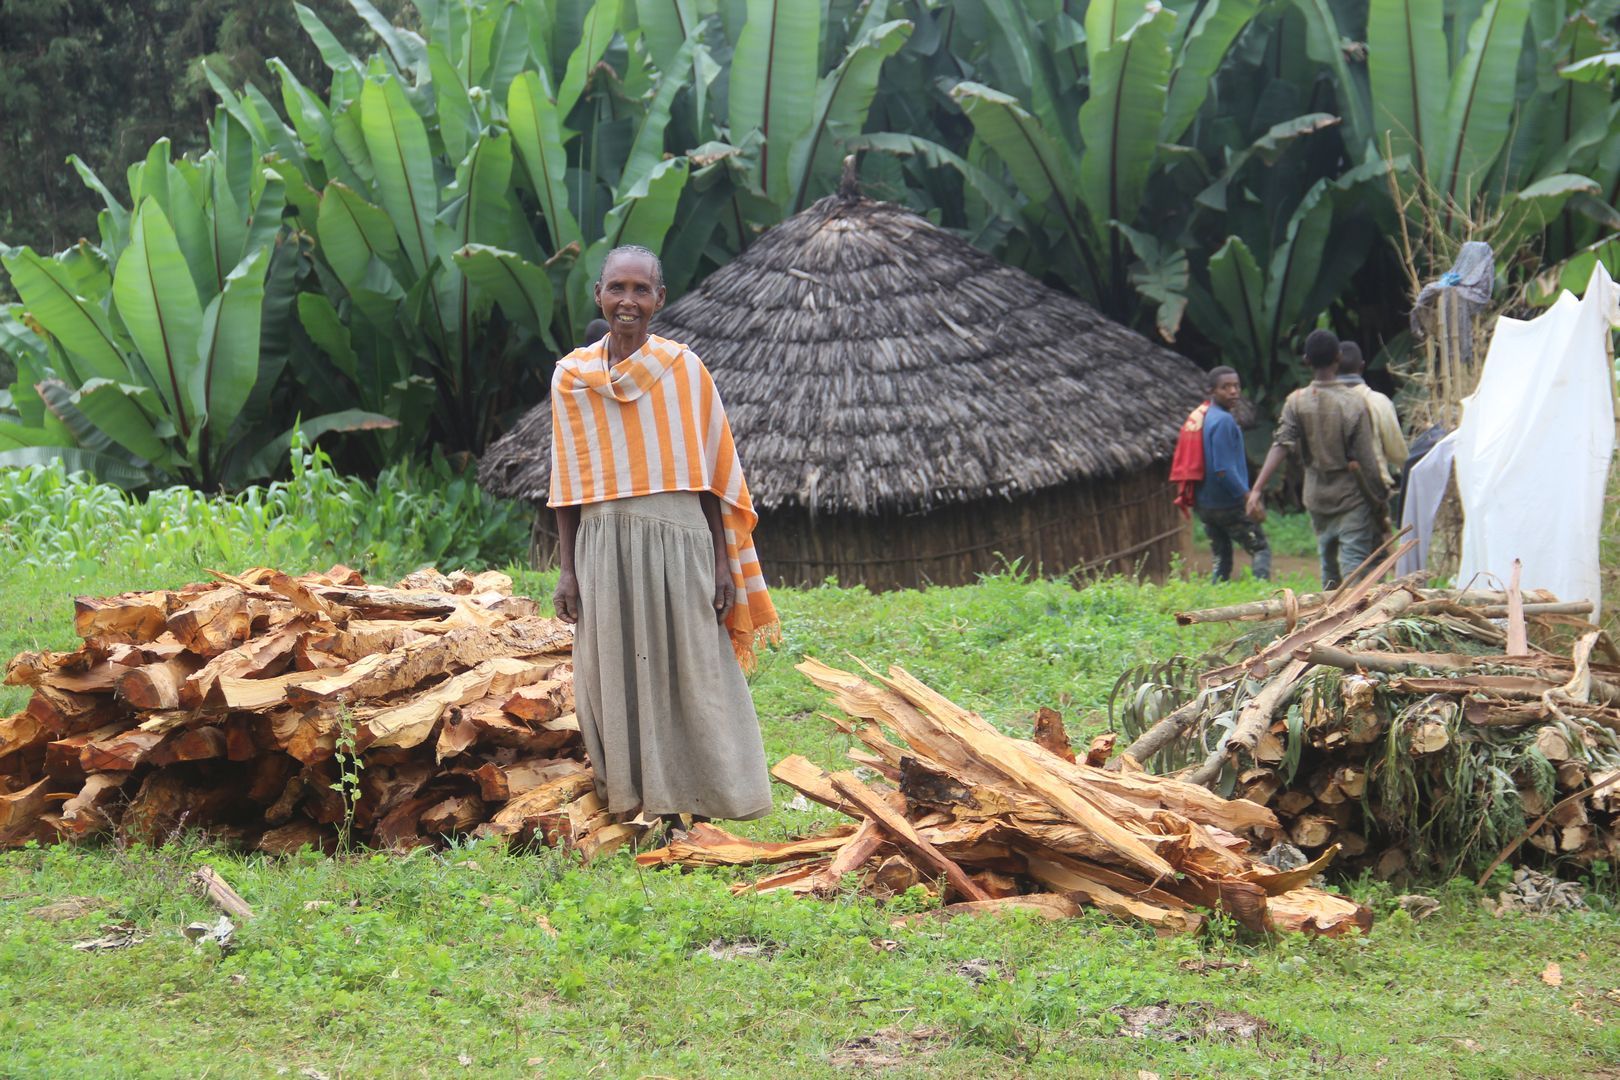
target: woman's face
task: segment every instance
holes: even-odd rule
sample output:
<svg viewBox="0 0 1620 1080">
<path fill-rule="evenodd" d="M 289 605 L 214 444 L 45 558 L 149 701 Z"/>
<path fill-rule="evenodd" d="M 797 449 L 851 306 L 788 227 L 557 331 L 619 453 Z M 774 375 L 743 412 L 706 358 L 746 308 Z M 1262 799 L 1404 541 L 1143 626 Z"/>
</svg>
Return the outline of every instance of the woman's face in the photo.
<svg viewBox="0 0 1620 1080">
<path fill-rule="evenodd" d="M 666 292 L 663 286 L 656 282 L 652 260 L 632 254 L 610 258 L 595 288 L 595 298 L 604 318 L 608 321 L 612 335 L 640 340 L 647 334 L 650 320 L 664 304 Z"/>
</svg>

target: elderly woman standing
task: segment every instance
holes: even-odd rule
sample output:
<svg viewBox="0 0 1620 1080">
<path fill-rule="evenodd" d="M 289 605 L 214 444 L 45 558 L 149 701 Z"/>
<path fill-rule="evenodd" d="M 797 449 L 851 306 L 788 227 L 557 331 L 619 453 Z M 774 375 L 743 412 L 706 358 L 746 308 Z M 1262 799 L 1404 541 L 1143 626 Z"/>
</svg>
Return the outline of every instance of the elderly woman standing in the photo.
<svg viewBox="0 0 1620 1080">
<path fill-rule="evenodd" d="M 759 725 L 741 668 L 752 665 L 756 645 L 779 628 L 750 538 L 756 520 L 721 402 L 707 368 L 686 346 L 649 334 L 649 322 L 666 301 L 659 259 L 644 247 L 620 247 L 607 255 L 594 294 L 610 331 L 559 361 L 552 382 L 553 447 L 550 500 L 558 523 L 561 574 L 554 599 L 559 617 L 576 624 L 575 663 L 576 710 L 600 793 L 612 813 L 745 819 L 763 816 L 772 806 Z"/>
</svg>

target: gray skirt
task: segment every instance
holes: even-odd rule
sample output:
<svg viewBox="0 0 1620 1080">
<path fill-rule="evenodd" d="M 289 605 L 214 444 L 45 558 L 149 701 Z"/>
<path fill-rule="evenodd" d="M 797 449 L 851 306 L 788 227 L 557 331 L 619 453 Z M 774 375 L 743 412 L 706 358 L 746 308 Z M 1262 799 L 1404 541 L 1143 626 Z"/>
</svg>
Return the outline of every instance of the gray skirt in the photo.
<svg viewBox="0 0 1620 1080">
<path fill-rule="evenodd" d="M 575 547 L 575 568 L 582 602 L 574 650 L 576 711 L 600 795 L 613 813 L 696 814 L 714 818 L 751 819 L 767 814 L 773 805 L 758 720 L 726 628 L 716 620 L 712 604 L 715 580 L 713 541 L 697 494 L 677 491 L 584 505 Z"/>
</svg>

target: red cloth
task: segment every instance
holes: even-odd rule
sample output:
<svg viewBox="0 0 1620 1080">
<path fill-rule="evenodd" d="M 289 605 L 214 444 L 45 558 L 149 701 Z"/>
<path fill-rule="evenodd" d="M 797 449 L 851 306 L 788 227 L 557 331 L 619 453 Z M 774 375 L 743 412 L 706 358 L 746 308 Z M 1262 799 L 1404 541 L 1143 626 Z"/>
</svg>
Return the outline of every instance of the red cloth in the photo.
<svg viewBox="0 0 1620 1080">
<path fill-rule="evenodd" d="M 1204 421 L 1211 402 L 1206 400 L 1189 414 L 1179 433 L 1170 469 L 1169 480 L 1179 486 L 1173 503 L 1182 510 L 1183 516 L 1190 517 L 1196 497 L 1196 485 L 1205 479 L 1205 464 L 1203 438 Z"/>
</svg>

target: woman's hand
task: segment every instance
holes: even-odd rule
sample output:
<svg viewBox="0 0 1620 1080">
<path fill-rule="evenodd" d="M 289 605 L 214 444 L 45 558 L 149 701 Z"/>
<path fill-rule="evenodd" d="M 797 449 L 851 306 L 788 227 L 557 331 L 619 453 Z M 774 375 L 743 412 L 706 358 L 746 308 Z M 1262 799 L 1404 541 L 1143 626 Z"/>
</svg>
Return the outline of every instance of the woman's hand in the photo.
<svg viewBox="0 0 1620 1080">
<path fill-rule="evenodd" d="M 713 603 L 718 623 L 725 623 L 736 603 L 736 591 L 731 572 L 729 560 L 716 562 L 716 580 Z"/>
<path fill-rule="evenodd" d="M 554 593 L 554 606 L 557 616 L 567 623 L 574 624 L 578 622 L 581 609 L 579 587 L 575 574 L 570 570 L 563 570 Z"/>
</svg>

